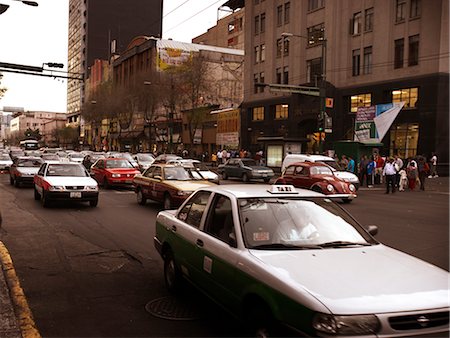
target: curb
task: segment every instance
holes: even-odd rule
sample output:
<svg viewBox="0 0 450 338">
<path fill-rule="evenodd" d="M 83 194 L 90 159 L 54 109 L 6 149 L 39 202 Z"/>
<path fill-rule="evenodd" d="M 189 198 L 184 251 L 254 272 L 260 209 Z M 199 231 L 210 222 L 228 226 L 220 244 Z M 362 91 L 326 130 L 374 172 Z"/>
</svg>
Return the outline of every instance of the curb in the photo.
<svg viewBox="0 0 450 338">
<path fill-rule="evenodd" d="M 31 312 L 15 271 L 12 260 L 4 244 L 0 240 L 0 264 L 4 273 L 6 281 L 10 291 L 11 300 L 13 304 L 14 309 L 20 328 L 23 338 L 41 338 L 39 331 L 38 331 Z"/>
</svg>

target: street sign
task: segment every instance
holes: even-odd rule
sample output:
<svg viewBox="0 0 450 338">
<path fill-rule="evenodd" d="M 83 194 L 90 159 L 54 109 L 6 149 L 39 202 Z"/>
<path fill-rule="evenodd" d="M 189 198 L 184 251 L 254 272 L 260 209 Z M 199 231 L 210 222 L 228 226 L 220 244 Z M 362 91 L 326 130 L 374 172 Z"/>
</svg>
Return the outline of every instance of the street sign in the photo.
<svg viewBox="0 0 450 338">
<path fill-rule="evenodd" d="M 326 98 L 326 108 L 333 108 L 334 103 L 334 99 L 332 98 Z"/>
</svg>

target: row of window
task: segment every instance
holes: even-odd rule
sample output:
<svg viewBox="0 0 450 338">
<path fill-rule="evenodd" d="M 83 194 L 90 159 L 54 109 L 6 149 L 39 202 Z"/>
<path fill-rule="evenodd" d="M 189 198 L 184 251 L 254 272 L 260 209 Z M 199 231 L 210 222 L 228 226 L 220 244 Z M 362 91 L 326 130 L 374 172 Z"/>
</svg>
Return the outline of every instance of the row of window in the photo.
<svg viewBox="0 0 450 338">
<path fill-rule="evenodd" d="M 415 108 L 417 104 L 418 100 L 418 87 L 414 88 L 409 88 L 399 89 L 391 91 L 392 103 L 402 102 L 406 102 L 404 108 Z M 371 93 L 365 93 L 356 95 L 350 97 L 350 110 L 353 114 L 357 112 L 358 107 L 370 107 L 372 104 L 372 97 Z M 288 119 L 289 115 L 289 104 L 278 104 L 273 107 L 275 115 L 276 120 Z M 263 121 L 265 118 L 265 107 L 259 106 L 261 107 L 252 107 L 252 121 Z"/>
<path fill-rule="evenodd" d="M 405 21 L 407 13 L 407 0 L 396 0 L 396 23 L 399 23 Z M 421 11 L 421 0 L 410 0 L 409 13 L 409 17 L 410 19 L 414 19 L 420 17 Z"/>
<path fill-rule="evenodd" d="M 357 35 L 361 34 L 362 30 L 362 12 L 356 12 L 358 13 L 354 13 L 352 18 L 350 21 L 350 34 L 353 35 Z M 374 8 L 372 7 L 367 9 L 364 12 L 364 32 L 368 32 L 373 30 L 374 14 Z"/>
</svg>

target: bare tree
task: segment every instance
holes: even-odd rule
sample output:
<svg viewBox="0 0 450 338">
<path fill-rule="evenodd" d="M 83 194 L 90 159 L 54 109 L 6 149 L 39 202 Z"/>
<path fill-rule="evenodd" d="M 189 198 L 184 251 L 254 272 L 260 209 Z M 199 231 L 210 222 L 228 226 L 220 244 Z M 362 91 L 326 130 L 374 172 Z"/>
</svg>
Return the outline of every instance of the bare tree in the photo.
<svg viewBox="0 0 450 338">
<path fill-rule="evenodd" d="M 7 90 L 7 88 L 6 87 L 2 87 L 0 86 L 0 100 L 3 97 Z M 0 84 L 1 86 L 1 80 L 3 76 L 2 72 L 1 74 L 0 72 Z"/>
</svg>

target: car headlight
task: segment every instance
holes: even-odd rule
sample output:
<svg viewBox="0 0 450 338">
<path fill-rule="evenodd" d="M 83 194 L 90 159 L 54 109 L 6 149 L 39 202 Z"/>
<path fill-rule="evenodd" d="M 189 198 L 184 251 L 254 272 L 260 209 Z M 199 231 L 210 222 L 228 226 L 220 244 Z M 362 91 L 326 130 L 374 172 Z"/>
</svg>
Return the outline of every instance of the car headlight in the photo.
<svg viewBox="0 0 450 338">
<path fill-rule="evenodd" d="M 315 330 L 325 333 L 335 335 L 356 335 L 373 334 L 379 331 L 380 325 L 378 318 L 374 315 L 339 316 L 319 313 L 313 318 L 313 326 Z"/>
<path fill-rule="evenodd" d="M 114 178 L 118 178 L 121 177 L 121 174 L 113 173 L 111 176 Z"/>
<path fill-rule="evenodd" d="M 349 184 L 349 189 L 351 192 L 355 192 L 356 189 L 354 185 L 353 184 Z"/>
<path fill-rule="evenodd" d="M 64 186 L 50 186 L 49 189 L 49 191 L 63 191 L 65 190 Z"/>
<path fill-rule="evenodd" d="M 86 190 L 89 191 L 98 191 L 98 186 L 86 186 Z"/>
<path fill-rule="evenodd" d="M 333 192 L 334 190 L 334 189 L 333 185 L 329 184 L 327 185 L 327 189 L 329 192 Z"/>
<path fill-rule="evenodd" d="M 189 191 L 177 191 L 177 195 L 180 196 L 185 196 L 191 194 L 191 192 Z"/>
</svg>

